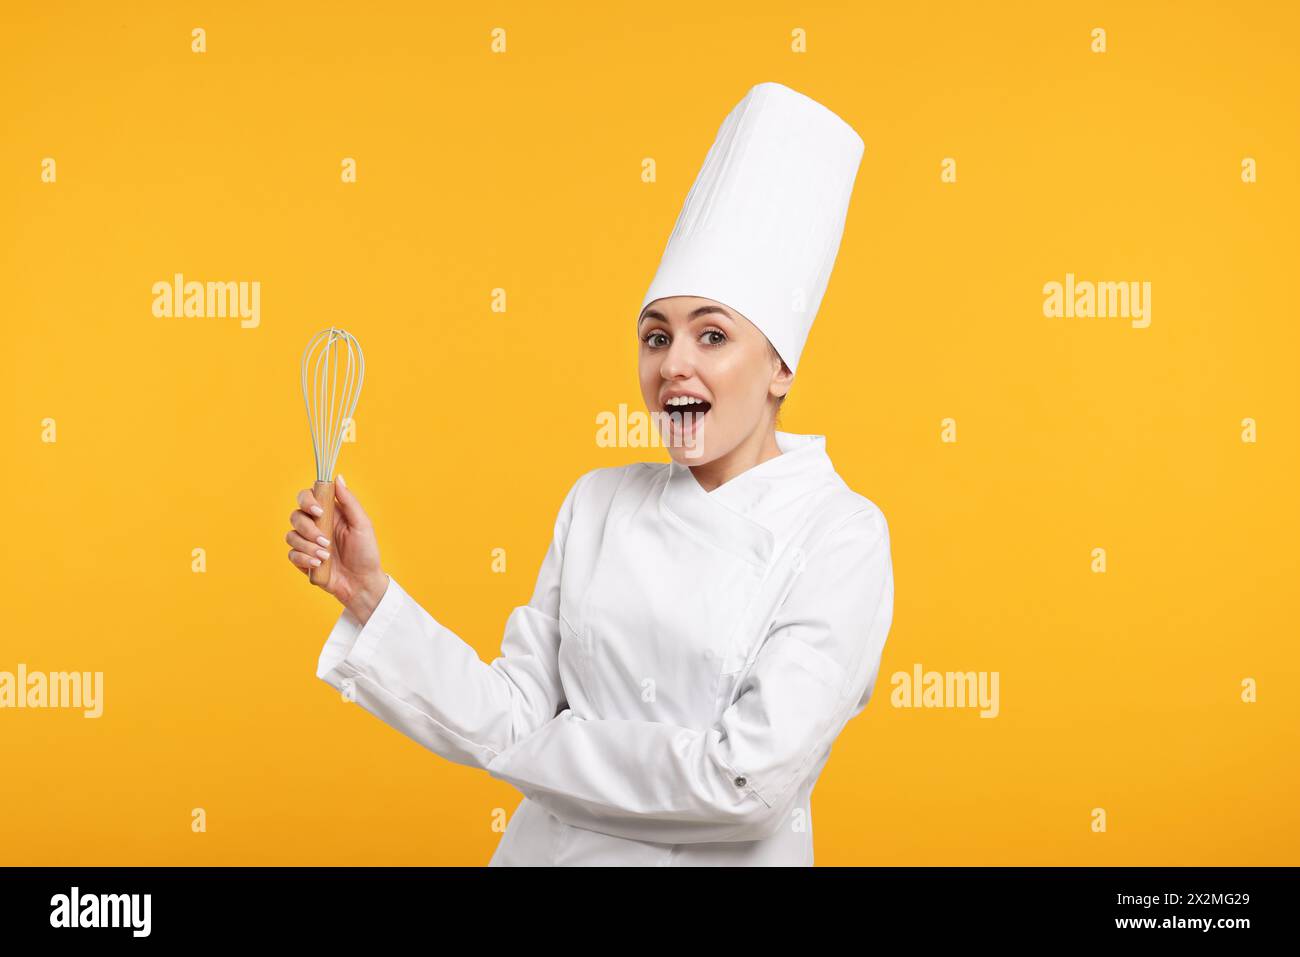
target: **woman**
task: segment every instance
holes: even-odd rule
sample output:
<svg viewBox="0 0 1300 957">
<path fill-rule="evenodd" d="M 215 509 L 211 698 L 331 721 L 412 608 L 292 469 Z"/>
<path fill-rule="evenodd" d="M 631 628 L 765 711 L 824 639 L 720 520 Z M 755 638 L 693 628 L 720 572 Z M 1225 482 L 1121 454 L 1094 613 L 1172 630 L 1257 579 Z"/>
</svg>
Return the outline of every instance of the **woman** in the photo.
<svg viewBox="0 0 1300 957">
<path fill-rule="evenodd" d="M 871 697 L 892 615 L 893 585 L 888 526 L 878 507 L 840 480 L 826 454 L 824 436 L 778 432 L 775 424 L 836 255 L 863 142 L 837 115 L 785 86 L 767 82 L 754 87 L 727 117 L 681 212 L 637 321 L 640 382 L 646 406 L 660 417 L 672 461 L 592 469 L 579 477 L 565 496 L 531 601 L 508 616 L 500 656 L 486 665 L 472 648 L 423 609 L 382 569 L 373 526 L 341 476 L 338 481 L 335 542 L 318 546 L 317 504 L 305 489 L 291 518 L 290 559 L 304 572 L 323 555 L 334 555 L 328 591 L 345 606 L 319 657 L 317 675 L 398 730 L 449 760 L 485 769 L 525 794 L 491 861 L 491 865 L 812 865 L 810 796 L 837 734 Z"/>
</svg>

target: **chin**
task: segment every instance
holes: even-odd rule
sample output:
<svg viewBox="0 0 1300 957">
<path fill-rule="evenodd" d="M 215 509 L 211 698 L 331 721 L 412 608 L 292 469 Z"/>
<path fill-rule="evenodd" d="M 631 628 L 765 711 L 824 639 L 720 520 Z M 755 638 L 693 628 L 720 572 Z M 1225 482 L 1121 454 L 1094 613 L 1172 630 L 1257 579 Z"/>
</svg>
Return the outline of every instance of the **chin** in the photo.
<svg viewBox="0 0 1300 957">
<path fill-rule="evenodd" d="M 697 466 L 706 464 L 720 457 L 718 450 L 722 447 L 716 436 L 710 438 L 702 428 L 697 434 L 688 437 L 677 444 L 666 444 L 667 450 L 674 461 L 687 466 Z"/>
<path fill-rule="evenodd" d="M 703 443 L 699 443 L 694 446 L 666 446 L 673 461 L 686 466 L 691 467 L 706 464 L 717 456 L 710 456 Z"/>
</svg>

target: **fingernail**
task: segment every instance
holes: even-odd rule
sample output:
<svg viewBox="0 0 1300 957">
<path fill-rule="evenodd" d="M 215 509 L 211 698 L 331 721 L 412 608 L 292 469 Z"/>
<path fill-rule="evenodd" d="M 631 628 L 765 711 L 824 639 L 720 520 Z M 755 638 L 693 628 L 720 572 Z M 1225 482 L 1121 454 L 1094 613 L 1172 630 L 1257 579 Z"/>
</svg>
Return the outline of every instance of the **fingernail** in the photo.
<svg viewBox="0 0 1300 957">
<path fill-rule="evenodd" d="M 328 560 L 330 556 L 328 552 L 323 550 L 318 550 L 317 555 L 323 560 Z"/>
<path fill-rule="evenodd" d="M 321 560 L 313 558 L 310 563 L 314 566 L 318 566 L 321 565 Z"/>
<path fill-rule="evenodd" d="M 322 507 L 318 506 L 312 506 L 311 511 L 314 515 L 319 516 L 323 515 L 324 511 Z"/>
<path fill-rule="evenodd" d="M 329 541 L 326 537 L 322 536 L 318 536 L 317 540 L 320 545 L 325 546 L 329 546 Z"/>
<path fill-rule="evenodd" d="M 347 487 L 346 483 L 341 473 L 337 478 L 339 483 L 342 487 L 346 489 Z"/>
</svg>

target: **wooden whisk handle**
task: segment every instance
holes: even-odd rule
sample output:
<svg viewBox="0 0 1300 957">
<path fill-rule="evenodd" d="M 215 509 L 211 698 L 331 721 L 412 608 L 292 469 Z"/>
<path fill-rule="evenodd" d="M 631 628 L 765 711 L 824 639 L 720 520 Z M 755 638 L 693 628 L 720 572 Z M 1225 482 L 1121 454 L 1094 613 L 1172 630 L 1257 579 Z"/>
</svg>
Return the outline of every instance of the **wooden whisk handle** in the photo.
<svg viewBox="0 0 1300 957">
<path fill-rule="evenodd" d="M 315 481 L 313 488 L 313 495 L 324 511 L 323 515 L 316 517 L 315 522 L 323 536 L 330 540 L 330 544 L 324 549 L 330 553 L 331 558 L 322 560 L 320 565 L 311 567 L 309 574 L 310 583 L 328 587 L 331 574 L 331 565 L 337 544 L 334 540 L 333 524 L 335 505 L 334 487 L 332 482 Z"/>
</svg>

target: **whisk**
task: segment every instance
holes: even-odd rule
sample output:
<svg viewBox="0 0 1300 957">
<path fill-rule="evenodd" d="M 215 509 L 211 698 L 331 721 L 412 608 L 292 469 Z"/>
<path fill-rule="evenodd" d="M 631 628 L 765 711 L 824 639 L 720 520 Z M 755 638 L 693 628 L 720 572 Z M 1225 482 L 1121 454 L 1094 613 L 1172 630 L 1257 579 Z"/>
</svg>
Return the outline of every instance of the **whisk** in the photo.
<svg viewBox="0 0 1300 957">
<path fill-rule="evenodd" d="M 322 534 L 331 540 L 330 549 L 333 555 L 334 488 L 332 478 L 347 424 L 352 421 L 364 378 L 364 357 L 358 340 L 345 330 L 332 327 L 317 333 L 309 342 L 302 357 L 302 386 L 315 455 L 316 473 L 313 494 L 325 513 L 315 519 Z M 310 569 L 310 581 L 314 584 L 329 585 L 331 557 Z M 342 388 L 338 387 L 340 366 L 344 367 Z"/>
</svg>

